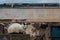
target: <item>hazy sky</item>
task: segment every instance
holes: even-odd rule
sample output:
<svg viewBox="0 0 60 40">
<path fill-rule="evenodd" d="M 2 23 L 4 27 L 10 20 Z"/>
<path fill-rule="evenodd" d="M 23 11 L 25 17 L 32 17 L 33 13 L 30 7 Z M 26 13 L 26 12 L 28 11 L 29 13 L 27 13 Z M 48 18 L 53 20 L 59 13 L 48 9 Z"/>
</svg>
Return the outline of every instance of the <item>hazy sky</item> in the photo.
<svg viewBox="0 0 60 40">
<path fill-rule="evenodd" d="M 0 0 L 0 3 L 60 3 L 60 0 Z"/>
</svg>

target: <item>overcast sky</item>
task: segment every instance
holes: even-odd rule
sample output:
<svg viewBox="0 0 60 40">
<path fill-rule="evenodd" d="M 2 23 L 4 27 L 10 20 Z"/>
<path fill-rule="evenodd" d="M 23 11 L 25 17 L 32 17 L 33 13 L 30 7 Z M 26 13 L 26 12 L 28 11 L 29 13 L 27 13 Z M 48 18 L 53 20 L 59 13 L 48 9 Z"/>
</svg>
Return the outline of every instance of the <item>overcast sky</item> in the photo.
<svg viewBox="0 0 60 40">
<path fill-rule="evenodd" d="M 0 0 L 0 3 L 60 3 L 60 0 Z"/>
</svg>

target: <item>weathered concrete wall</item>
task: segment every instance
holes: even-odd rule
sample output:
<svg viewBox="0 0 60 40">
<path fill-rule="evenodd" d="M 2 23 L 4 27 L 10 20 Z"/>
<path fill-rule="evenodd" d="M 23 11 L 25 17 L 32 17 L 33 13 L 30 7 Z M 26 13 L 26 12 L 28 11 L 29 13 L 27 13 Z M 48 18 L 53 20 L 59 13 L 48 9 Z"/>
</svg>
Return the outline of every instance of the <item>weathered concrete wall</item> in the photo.
<svg viewBox="0 0 60 40">
<path fill-rule="evenodd" d="M 60 9 L 0 9 L 0 19 L 29 19 L 26 21 L 38 21 L 39 23 L 39 21 L 43 22 L 47 22 L 47 21 L 51 22 L 55 21 L 53 22 L 58 22 L 56 21 L 60 22 Z"/>
</svg>

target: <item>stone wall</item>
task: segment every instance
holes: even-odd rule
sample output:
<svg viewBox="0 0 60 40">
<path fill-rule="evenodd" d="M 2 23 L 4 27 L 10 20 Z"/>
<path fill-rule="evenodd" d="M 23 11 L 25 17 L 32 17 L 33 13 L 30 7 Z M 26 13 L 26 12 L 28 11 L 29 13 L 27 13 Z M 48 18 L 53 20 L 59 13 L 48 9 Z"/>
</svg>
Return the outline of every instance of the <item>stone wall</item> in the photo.
<svg viewBox="0 0 60 40">
<path fill-rule="evenodd" d="M 31 21 L 30 22 L 32 21 L 43 22 L 59 22 L 60 20 L 60 9 L 14 9 L 10 8 L 12 9 L 6 8 L 8 9 L 3 8 L 5 9 L 0 9 L 0 19 L 27 19 L 27 21 Z"/>
</svg>

